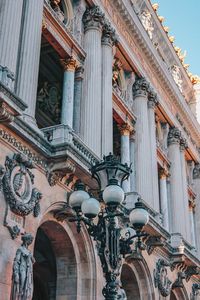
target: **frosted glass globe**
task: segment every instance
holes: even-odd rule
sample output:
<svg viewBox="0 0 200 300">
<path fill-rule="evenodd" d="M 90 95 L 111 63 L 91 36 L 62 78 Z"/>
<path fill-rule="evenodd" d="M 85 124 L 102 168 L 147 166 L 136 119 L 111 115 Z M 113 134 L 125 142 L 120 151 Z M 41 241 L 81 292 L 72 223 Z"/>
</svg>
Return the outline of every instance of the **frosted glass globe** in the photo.
<svg viewBox="0 0 200 300">
<path fill-rule="evenodd" d="M 81 208 L 82 203 L 86 200 L 89 199 L 89 194 L 86 192 L 82 190 L 78 190 L 73 192 L 72 193 L 69 198 L 69 204 L 73 209 L 80 208 Z"/>
<path fill-rule="evenodd" d="M 94 198 L 90 198 L 86 200 L 82 203 L 81 208 L 81 210 L 84 215 L 89 218 L 93 218 L 97 216 L 100 210 L 100 205 L 99 201 L 98 201 Z"/>
<path fill-rule="evenodd" d="M 116 185 L 108 185 L 103 192 L 103 199 L 105 203 L 109 205 L 110 204 L 117 205 L 121 203 L 124 199 L 124 193 L 123 189 L 120 186 Z"/>
<path fill-rule="evenodd" d="M 129 216 L 130 222 L 132 224 L 133 228 L 140 228 L 147 224 L 149 220 L 149 214 L 145 209 L 141 208 L 136 208 L 132 210 Z"/>
</svg>

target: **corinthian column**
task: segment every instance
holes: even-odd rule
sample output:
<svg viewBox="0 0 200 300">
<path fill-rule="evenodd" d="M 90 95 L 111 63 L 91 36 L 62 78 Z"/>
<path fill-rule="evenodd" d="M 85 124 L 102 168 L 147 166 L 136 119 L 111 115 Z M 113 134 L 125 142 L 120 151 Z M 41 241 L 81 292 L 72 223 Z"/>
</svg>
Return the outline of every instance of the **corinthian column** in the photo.
<svg viewBox="0 0 200 300">
<path fill-rule="evenodd" d="M 159 200 L 158 181 L 158 174 L 157 157 L 157 153 L 156 134 L 155 113 L 155 108 L 158 104 L 158 101 L 157 94 L 151 89 L 149 93 L 148 109 L 149 133 L 150 139 L 151 155 L 151 159 L 152 179 L 152 187 L 153 203 L 153 207 L 158 213 L 159 209 Z"/>
<path fill-rule="evenodd" d="M 182 177 L 182 188 L 183 196 L 182 203 L 184 211 L 185 226 L 185 230 L 186 236 L 187 241 L 191 242 L 192 241 L 191 238 L 190 223 L 189 208 L 188 189 L 187 182 L 186 165 L 185 154 L 185 149 L 188 147 L 187 144 L 186 140 L 183 138 L 181 138 L 180 143 L 180 155 L 181 159 Z"/>
<path fill-rule="evenodd" d="M 129 140 L 131 129 L 129 125 L 125 123 L 126 124 L 122 124 L 119 128 L 121 135 L 121 163 L 125 164 L 126 162 L 129 167 L 130 163 L 130 145 Z M 123 182 L 123 188 L 125 192 L 130 192 L 130 179 L 129 179 Z"/>
<path fill-rule="evenodd" d="M 134 111 L 137 119 L 135 126 L 135 157 L 136 179 L 136 190 L 149 205 L 153 208 L 154 203 L 152 193 L 152 179 L 151 154 L 149 132 L 148 115 L 147 100 L 148 102 L 149 83 L 143 78 L 137 80 L 133 86 L 134 107 Z"/>
<path fill-rule="evenodd" d="M 8 88 L 13 89 L 15 84 L 13 84 L 15 76 L 18 53 L 19 42 L 20 38 L 20 34 L 21 22 L 23 6 L 23 0 L 16 1 L 10 0 L 1 0 L 0 3 L 0 81 L 2 81 L 4 85 L 8 86 Z"/>
<path fill-rule="evenodd" d="M 75 77 L 74 92 L 74 107 L 73 128 L 77 134 L 80 134 L 80 128 L 81 124 L 80 120 L 81 116 L 81 107 L 82 91 L 82 87 L 84 68 L 81 66 L 80 66 L 76 69 L 75 73 Z"/>
<path fill-rule="evenodd" d="M 106 22 L 103 27 L 102 42 L 102 154 L 108 155 L 108 154 L 113 152 L 113 123 L 112 102 L 112 62 L 113 60 L 112 47 L 115 41 L 115 30 L 111 26 L 110 22 Z"/>
<path fill-rule="evenodd" d="M 72 56 L 71 58 L 65 59 L 61 59 L 61 63 L 64 69 L 63 88 L 62 106 L 61 115 L 61 124 L 66 125 L 67 125 L 72 128 L 73 124 L 73 118 L 74 98 L 74 77 L 75 69 L 77 64 L 75 59 Z"/>
<path fill-rule="evenodd" d="M 186 236 L 185 225 L 185 214 L 183 202 L 182 181 L 182 167 L 180 155 L 180 144 L 181 134 L 178 128 L 172 127 L 174 128 L 170 128 L 168 136 L 168 153 L 169 159 L 171 163 L 170 168 L 170 175 L 171 173 L 170 181 L 171 199 L 171 203 L 170 207 L 171 209 L 172 231 L 175 233 L 181 233 L 185 238 Z"/>
<path fill-rule="evenodd" d="M 81 111 L 81 123 L 82 135 L 85 142 L 98 156 L 101 156 L 101 122 L 102 116 L 101 93 L 101 54 L 101 43 L 102 27 L 104 19 L 104 15 L 98 6 L 95 6 L 91 8 L 87 8 L 83 16 L 83 21 L 85 33 L 84 42 L 84 47 L 87 54 L 85 62 L 85 74 L 83 82 L 83 99 Z"/>
<path fill-rule="evenodd" d="M 169 212 L 168 203 L 167 186 L 167 176 L 168 174 L 166 170 L 162 169 L 161 169 L 159 173 L 160 183 L 160 197 L 161 211 L 163 219 L 163 225 L 166 230 L 169 230 Z"/>
<path fill-rule="evenodd" d="M 31 0 L 27 0 L 23 2 L 25 6 L 24 13 L 22 39 L 20 51 L 19 55 L 20 55 L 16 86 L 16 91 L 19 97 L 26 103 L 28 107 L 24 115 L 27 120 L 33 122 L 35 125 L 35 116 L 36 98 L 38 81 L 39 61 L 40 56 L 41 36 L 42 23 L 43 7 L 43 0 L 37 0 L 37 4 Z M 11 1 L 14 2 L 19 2 L 17 1 Z"/>
<path fill-rule="evenodd" d="M 200 164 L 196 164 L 193 171 L 194 189 L 196 194 L 196 198 L 195 215 L 195 231 L 198 233 L 200 232 Z M 198 234 L 196 236 L 197 248 L 198 254 L 198 258 L 200 258 L 200 234 Z"/>
</svg>

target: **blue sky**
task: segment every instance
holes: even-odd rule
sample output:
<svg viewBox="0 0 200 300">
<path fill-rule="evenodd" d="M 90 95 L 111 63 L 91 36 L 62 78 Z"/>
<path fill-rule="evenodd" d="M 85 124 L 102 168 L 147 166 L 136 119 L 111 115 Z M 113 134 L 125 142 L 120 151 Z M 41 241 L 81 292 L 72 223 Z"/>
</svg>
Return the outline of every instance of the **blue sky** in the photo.
<svg viewBox="0 0 200 300">
<path fill-rule="evenodd" d="M 159 8 L 157 13 L 165 18 L 165 21 L 163 22 L 164 26 L 168 26 L 170 28 L 169 35 L 175 36 L 174 45 L 180 47 L 183 51 L 186 50 L 187 54 L 184 62 L 190 64 L 189 71 L 200 76 L 200 0 L 156 0 L 151 3 L 159 3 Z"/>
</svg>

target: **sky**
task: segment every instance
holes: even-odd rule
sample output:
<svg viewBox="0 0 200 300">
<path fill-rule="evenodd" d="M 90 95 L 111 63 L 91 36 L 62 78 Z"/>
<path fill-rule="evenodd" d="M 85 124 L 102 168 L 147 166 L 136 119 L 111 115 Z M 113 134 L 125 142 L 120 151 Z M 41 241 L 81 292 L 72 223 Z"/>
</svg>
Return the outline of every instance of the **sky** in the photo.
<svg viewBox="0 0 200 300">
<path fill-rule="evenodd" d="M 191 65 L 188 69 L 190 72 L 199 76 L 200 76 L 200 0 L 156 0 L 151 3 L 159 3 L 159 8 L 157 13 L 165 18 L 163 25 L 170 28 L 169 35 L 175 37 L 174 45 L 180 47 L 183 53 L 186 49 L 187 54 L 184 62 Z"/>
</svg>

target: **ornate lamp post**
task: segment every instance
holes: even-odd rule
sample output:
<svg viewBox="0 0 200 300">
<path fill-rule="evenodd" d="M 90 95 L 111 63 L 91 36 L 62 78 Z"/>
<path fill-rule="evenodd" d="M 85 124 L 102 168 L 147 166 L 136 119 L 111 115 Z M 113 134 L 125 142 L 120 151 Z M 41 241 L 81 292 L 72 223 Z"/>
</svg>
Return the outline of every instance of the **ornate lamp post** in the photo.
<svg viewBox="0 0 200 300">
<path fill-rule="evenodd" d="M 129 228 L 125 228 L 119 225 L 121 218 L 128 217 L 129 212 L 122 204 L 125 196 L 122 187 L 121 189 L 122 182 L 128 178 L 131 170 L 127 164 L 122 164 L 111 154 L 103 158 L 103 161 L 95 164 L 91 169 L 92 177 L 96 179 L 98 183 L 100 191 L 100 197 L 99 201 L 94 198 L 90 197 L 88 193 L 84 190 L 84 185 L 80 182 L 76 184 L 75 191 L 70 195 L 69 204 L 76 213 L 76 217 L 72 221 L 76 221 L 78 233 L 81 229 L 81 221 L 85 224 L 89 234 L 97 242 L 98 254 L 100 258 L 102 267 L 106 282 L 106 284 L 102 292 L 106 300 L 114 300 L 119 299 L 119 279 L 122 262 L 122 257 L 132 253 L 131 245 L 135 237 L 137 240 L 137 245 L 138 249 L 143 250 L 141 239 L 141 237 L 147 235 L 141 231 L 149 220 L 149 215 L 140 201 L 135 204 L 135 208 L 129 213 Z M 94 217 L 98 217 L 97 221 L 93 222 Z M 131 237 L 131 232 L 135 233 Z M 99 205 L 101 201 L 103 205 Z"/>
</svg>

